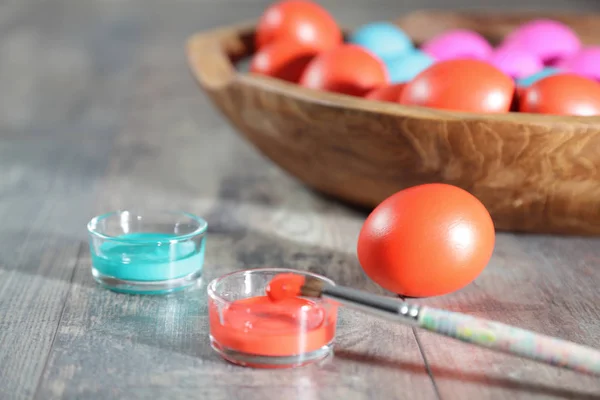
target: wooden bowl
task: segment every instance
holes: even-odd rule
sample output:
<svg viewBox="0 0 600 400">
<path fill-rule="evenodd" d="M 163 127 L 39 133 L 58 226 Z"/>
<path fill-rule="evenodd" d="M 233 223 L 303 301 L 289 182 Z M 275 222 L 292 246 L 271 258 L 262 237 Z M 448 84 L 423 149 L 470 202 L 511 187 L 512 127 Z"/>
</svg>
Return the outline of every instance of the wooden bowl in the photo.
<svg viewBox="0 0 600 400">
<path fill-rule="evenodd" d="M 381 102 L 312 90 L 272 78 L 241 73 L 235 70 L 235 63 L 253 52 L 253 23 L 196 34 L 189 39 L 187 50 L 190 67 L 196 79 L 215 104 L 237 129 L 260 151 L 285 170 L 316 190 L 356 205 L 373 207 L 390 195 L 402 189 L 423 183 L 442 182 L 462 187 L 480 199 L 490 212 L 498 230 L 589 235 L 600 235 L 600 117 L 568 117 L 515 113 L 497 115 L 446 111 Z M 518 25 L 530 19 L 543 17 L 563 21 L 575 29 L 585 43 L 596 43 L 600 37 L 600 16 L 571 14 L 499 14 L 419 11 L 396 21 L 418 44 L 447 29 L 460 27 L 476 30 L 495 43 Z"/>
</svg>

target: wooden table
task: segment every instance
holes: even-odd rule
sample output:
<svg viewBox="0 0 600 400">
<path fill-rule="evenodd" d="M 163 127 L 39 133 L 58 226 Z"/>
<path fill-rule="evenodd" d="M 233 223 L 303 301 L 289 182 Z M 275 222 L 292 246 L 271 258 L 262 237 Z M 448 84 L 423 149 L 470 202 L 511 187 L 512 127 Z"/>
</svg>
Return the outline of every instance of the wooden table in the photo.
<svg viewBox="0 0 600 400">
<path fill-rule="evenodd" d="M 180 208 L 206 217 L 210 225 L 204 283 L 228 271 L 261 266 L 279 266 L 314 270 L 337 279 L 340 283 L 377 292 L 378 288 L 363 275 L 355 256 L 355 241 L 365 214 L 314 194 L 264 158 L 233 131 L 198 90 L 185 65 L 183 42 L 192 32 L 257 17 L 268 1 L 246 0 L 20 0 L 0 3 L 0 217 L 0 399 L 146 399 L 173 398 L 206 399 L 369 399 L 600 398 L 600 380 L 479 349 L 345 310 L 340 315 L 335 357 L 322 365 L 282 371 L 263 371 L 235 367 L 223 361 L 209 348 L 205 288 L 172 297 L 141 297 L 115 294 L 97 287 L 91 277 L 85 223 L 97 213 L 131 206 Z M 421 302 L 506 322 L 600 348 L 600 239 L 500 234 L 492 262 L 476 282 L 458 293 Z M 445 3 L 440 1 L 330 0 L 327 5 L 346 26 L 390 17 L 415 8 Z M 598 7 L 594 1 L 547 1 L 548 7 L 573 6 L 591 10 Z M 504 6 L 536 5 L 536 0 L 505 1 Z M 455 6 L 468 5 L 467 0 L 450 2 Z"/>
</svg>

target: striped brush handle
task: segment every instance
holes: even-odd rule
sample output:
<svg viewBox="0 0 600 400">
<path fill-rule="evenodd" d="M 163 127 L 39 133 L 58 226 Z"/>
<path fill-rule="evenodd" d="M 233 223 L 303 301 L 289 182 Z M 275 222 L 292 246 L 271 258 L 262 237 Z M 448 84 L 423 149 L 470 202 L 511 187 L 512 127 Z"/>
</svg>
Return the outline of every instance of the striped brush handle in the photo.
<svg viewBox="0 0 600 400">
<path fill-rule="evenodd" d="M 507 325 L 482 319 L 459 313 L 446 311 L 422 306 L 418 310 L 415 316 L 419 327 L 429 331 L 457 339 L 461 341 L 534 360 L 556 366 L 592 375 L 600 375 L 600 352 L 592 348 Z"/>
<path fill-rule="evenodd" d="M 328 298 L 355 309 L 393 321 L 414 326 L 471 344 L 510 354 L 587 374 L 600 376 L 600 352 L 596 349 L 503 324 L 473 317 L 465 314 L 436 309 L 409 303 L 388 297 L 380 296 L 350 288 L 335 286 L 325 286 L 322 291 L 322 296 Z"/>
</svg>

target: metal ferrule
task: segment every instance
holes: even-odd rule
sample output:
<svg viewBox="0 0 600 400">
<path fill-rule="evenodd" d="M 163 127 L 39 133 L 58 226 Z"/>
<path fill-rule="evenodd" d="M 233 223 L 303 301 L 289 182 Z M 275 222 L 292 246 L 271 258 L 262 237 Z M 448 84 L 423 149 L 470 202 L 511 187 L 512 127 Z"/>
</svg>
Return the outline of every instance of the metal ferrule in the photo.
<svg viewBox="0 0 600 400">
<path fill-rule="evenodd" d="M 323 289 L 322 297 L 329 298 L 349 307 L 363 312 L 381 317 L 386 319 L 416 326 L 418 325 L 420 310 L 419 306 L 388 297 L 380 296 L 350 288 L 335 286 L 328 286 Z"/>
</svg>

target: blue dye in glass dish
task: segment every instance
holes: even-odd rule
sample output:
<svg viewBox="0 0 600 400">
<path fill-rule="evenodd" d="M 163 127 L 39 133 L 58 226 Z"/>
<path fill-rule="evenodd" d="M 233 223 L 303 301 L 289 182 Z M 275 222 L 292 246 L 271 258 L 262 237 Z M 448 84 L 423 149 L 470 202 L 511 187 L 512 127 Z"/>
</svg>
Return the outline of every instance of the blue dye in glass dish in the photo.
<svg viewBox="0 0 600 400">
<path fill-rule="evenodd" d="M 119 292 L 145 294 L 162 294 L 180 290 L 193 285 L 201 277 L 205 254 L 205 233 L 207 225 L 205 221 L 190 214 L 165 212 L 156 214 L 139 215 L 126 212 L 119 212 L 97 217 L 88 224 L 92 262 L 92 273 L 96 281 L 106 288 Z"/>
<path fill-rule="evenodd" d="M 194 242 L 185 242 L 169 244 L 164 242 L 178 237 L 172 234 L 150 233 L 133 233 L 116 237 L 114 242 L 106 242 L 101 245 L 101 255 L 93 254 L 93 260 L 96 270 L 105 275 L 116 277 L 124 280 L 145 281 L 159 281 L 184 277 L 202 268 L 204 257 L 204 246 L 197 250 Z M 124 243 L 119 240 L 159 241 L 160 244 L 152 243 L 148 244 Z"/>
</svg>

